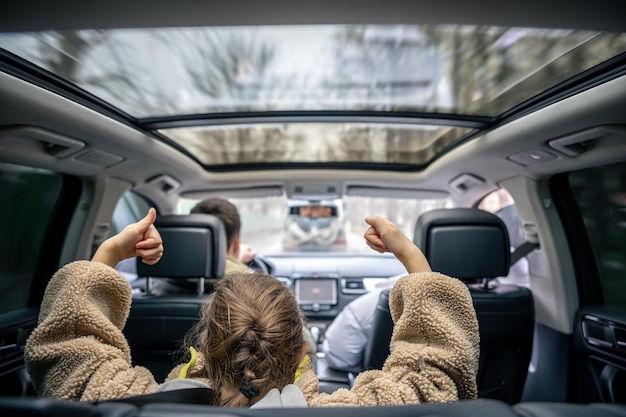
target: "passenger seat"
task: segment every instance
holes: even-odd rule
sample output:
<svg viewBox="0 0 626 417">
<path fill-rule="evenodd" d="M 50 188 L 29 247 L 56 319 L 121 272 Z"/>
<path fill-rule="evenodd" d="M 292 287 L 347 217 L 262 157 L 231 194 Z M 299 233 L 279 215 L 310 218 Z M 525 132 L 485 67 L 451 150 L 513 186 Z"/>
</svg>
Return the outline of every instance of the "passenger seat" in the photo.
<svg viewBox="0 0 626 417">
<path fill-rule="evenodd" d="M 416 223 L 414 241 L 423 251 L 433 270 L 459 279 L 467 283 L 472 297 L 478 320 L 480 336 L 480 359 L 477 380 L 479 398 L 497 399 L 512 405 L 520 401 L 528 369 L 532 349 L 534 326 L 534 304 L 531 291 L 524 287 L 496 284 L 492 278 L 508 275 L 510 263 L 510 247 L 507 229 L 502 220 L 494 214 L 474 208 L 436 209 L 422 214 Z M 389 344 L 392 328 L 388 304 L 388 291 L 382 293 L 374 316 L 372 334 L 364 353 L 364 364 L 367 369 L 380 369 L 389 353 Z"/>
<path fill-rule="evenodd" d="M 163 239 L 164 251 L 162 259 L 156 265 L 146 265 L 137 257 L 137 276 L 146 278 L 146 291 L 134 294 L 129 317 L 123 331 L 129 343 L 134 365 L 144 366 L 151 370 L 158 382 L 162 382 L 169 372 L 184 353 L 180 351 L 181 344 L 186 333 L 199 318 L 200 311 L 208 296 L 204 294 L 205 278 L 219 279 L 223 276 L 226 259 L 226 239 L 223 225 L 217 217 L 207 214 L 194 214 L 185 215 L 165 215 L 157 217 L 155 224 Z M 150 284 L 152 280 L 162 278 L 188 280 L 192 279 L 197 281 L 197 291 L 193 291 L 188 294 L 163 294 L 155 295 L 150 292 Z"/>
</svg>

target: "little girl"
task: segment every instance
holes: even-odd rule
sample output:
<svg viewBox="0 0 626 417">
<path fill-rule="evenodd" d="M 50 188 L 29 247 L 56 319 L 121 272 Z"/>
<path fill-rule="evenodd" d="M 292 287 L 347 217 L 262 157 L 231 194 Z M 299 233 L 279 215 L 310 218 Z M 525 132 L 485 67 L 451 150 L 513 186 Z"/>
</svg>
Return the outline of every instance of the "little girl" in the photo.
<svg viewBox="0 0 626 417">
<path fill-rule="evenodd" d="M 123 259 L 139 256 L 147 265 L 158 262 L 164 250 L 159 233 L 154 226 L 156 212 L 152 207 L 146 217 L 103 242 L 90 261 L 75 261 L 61 268 L 50 280 L 42 302 L 38 326 L 27 340 L 25 358 L 28 371 L 39 396 L 84 401 L 110 400 L 168 390 L 197 387 L 211 388 L 214 394 L 206 404 L 223 406 L 286 407 L 357 405 L 391 405 L 430 402 L 447 402 L 475 398 L 479 350 L 478 326 L 469 291 L 461 281 L 433 272 L 423 254 L 393 223 L 380 216 L 365 218 L 369 227 L 364 236 L 366 243 L 375 251 L 393 253 L 409 272 L 393 286 L 389 301 L 394 327 L 389 356 L 382 369 L 363 372 L 357 376 L 351 389 L 340 389 L 330 394 L 318 392 L 319 382 L 308 359 L 302 329 L 303 320 L 292 290 L 273 277 L 265 274 L 231 274 L 220 280 L 203 309 L 202 317 L 187 338 L 191 353 L 190 363 L 175 367 L 162 385 L 158 384 L 148 369 L 132 365 L 130 348 L 122 332 L 132 301 L 130 284 L 113 268 Z"/>
</svg>

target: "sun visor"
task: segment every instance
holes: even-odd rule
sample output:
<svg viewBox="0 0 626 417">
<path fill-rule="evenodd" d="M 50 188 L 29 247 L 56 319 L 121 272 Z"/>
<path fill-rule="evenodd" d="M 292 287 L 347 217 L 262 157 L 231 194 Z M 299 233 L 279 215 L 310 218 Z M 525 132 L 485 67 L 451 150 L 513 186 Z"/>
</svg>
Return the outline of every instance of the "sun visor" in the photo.
<svg viewBox="0 0 626 417">
<path fill-rule="evenodd" d="M 346 187 L 346 195 L 352 196 L 371 197 L 396 198 L 434 199 L 446 199 L 449 195 L 447 192 L 439 190 L 433 190 L 416 188 L 402 187 L 367 186 L 365 185 L 350 185 Z"/>
</svg>

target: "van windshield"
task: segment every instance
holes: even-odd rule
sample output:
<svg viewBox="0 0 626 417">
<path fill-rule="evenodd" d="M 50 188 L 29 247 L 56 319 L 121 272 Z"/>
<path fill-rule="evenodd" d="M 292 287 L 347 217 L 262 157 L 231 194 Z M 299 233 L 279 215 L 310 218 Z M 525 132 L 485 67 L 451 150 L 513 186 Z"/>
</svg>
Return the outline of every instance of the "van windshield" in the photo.
<svg viewBox="0 0 626 417">
<path fill-rule="evenodd" d="M 449 207 L 449 200 L 445 198 L 415 199 L 348 196 L 338 199 L 323 201 L 291 200 L 285 197 L 228 198 L 237 207 L 241 217 L 241 241 L 255 249 L 258 255 L 272 255 L 297 252 L 338 252 L 375 254 L 364 242 L 363 234 L 367 228 L 364 218 L 371 215 L 384 215 L 400 227 L 407 236 L 412 238 L 417 217 L 423 212 L 437 208 Z M 182 199 L 179 204 L 178 212 L 182 214 L 189 212 L 198 200 Z"/>
</svg>

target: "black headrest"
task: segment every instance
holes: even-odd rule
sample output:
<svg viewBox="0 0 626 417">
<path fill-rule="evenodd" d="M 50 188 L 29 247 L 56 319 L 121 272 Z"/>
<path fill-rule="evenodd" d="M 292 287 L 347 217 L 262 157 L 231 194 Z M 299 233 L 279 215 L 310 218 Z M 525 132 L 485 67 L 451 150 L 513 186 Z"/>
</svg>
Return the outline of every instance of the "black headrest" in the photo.
<svg viewBox="0 0 626 417">
<path fill-rule="evenodd" d="M 163 240 L 164 254 L 160 261 L 154 265 L 146 265 L 137 257 L 137 274 L 141 277 L 168 278 L 221 278 L 224 273 L 227 252 L 225 231 L 222 223 L 217 217 L 207 214 L 194 213 L 186 215 L 163 215 L 156 218 L 155 225 Z"/>
<path fill-rule="evenodd" d="M 496 215 L 479 209 L 471 208 L 455 208 L 453 209 L 437 209 L 424 213 L 418 218 L 415 229 L 414 241 L 423 252 L 428 260 L 433 271 L 440 272 L 464 280 L 484 278 L 491 278 L 507 275 L 510 267 L 510 246 L 508 232 L 503 221 Z"/>
</svg>

